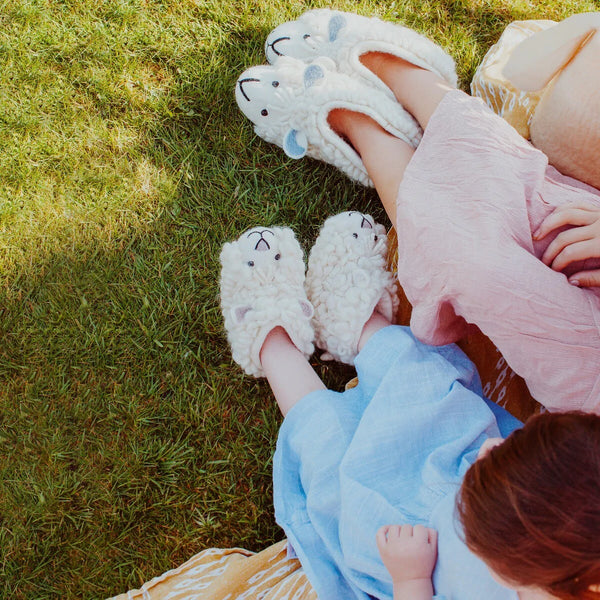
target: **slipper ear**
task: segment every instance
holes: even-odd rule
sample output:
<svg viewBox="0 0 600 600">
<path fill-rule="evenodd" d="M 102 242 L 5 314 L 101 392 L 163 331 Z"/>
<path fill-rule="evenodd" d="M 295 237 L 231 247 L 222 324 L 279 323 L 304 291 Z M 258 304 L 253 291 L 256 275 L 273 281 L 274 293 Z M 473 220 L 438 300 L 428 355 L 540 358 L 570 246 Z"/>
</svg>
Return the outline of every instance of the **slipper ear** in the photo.
<svg viewBox="0 0 600 600">
<path fill-rule="evenodd" d="M 534 91 L 539 90 L 546 86 L 555 75 L 569 63 L 589 39 L 600 27 L 600 13 L 584 13 L 572 16 L 556 25 L 538 32 L 518 44 L 502 70 L 503 75 L 514 85 L 519 89 L 525 91 Z"/>
<path fill-rule="evenodd" d="M 306 155 L 308 144 L 307 136 L 304 132 L 294 129 L 290 129 L 286 134 L 283 141 L 283 149 L 286 155 L 291 158 L 296 159 L 302 158 Z"/>
<path fill-rule="evenodd" d="M 346 19 L 341 15 L 335 15 L 330 19 L 328 27 L 329 35 L 329 42 L 334 42 L 337 38 L 341 29 L 346 25 Z"/>
<path fill-rule="evenodd" d="M 311 87 L 321 80 L 325 77 L 325 73 L 323 68 L 319 65 L 313 63 L 306 67 L 304 74 L 304 84 L 305 88 Z"/>
<path fill-rule="evenodd" d="M 230 312 L 232 318 L 236 324 L 240 324 L 244 319 L 247 313 L 251 311 L 252 307 L 248 305 L 239 305 L 232 308 Z"/>
<path fill-rule="evenodd" d="M 312 318 L 314 314 L 314 308 L 312 304 L 307 300 L 299 300 L 299 301 L 303 315 L 308 319 Z"/>
</svg>

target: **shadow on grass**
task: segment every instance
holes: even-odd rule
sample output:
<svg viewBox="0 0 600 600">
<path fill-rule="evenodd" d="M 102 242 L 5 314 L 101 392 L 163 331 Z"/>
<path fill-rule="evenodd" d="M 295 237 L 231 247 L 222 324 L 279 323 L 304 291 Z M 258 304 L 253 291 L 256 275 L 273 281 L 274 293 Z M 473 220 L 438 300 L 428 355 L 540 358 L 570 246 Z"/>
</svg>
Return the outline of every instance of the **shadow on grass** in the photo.
<svg viewBox="0 0 600 600">
<path fill-rule="evenodd" d="M 342 175 L 313 161 L 289 162 L 280 150 L 255 139 L 249 124 L 240 117 L 231 92 L 243 59 L 231 40 L 214 49 L 215 67 L 196 80 L 179 83 L 178 101 L 188 109 L 156 123 L 145 157 L 177 183 L 177 191 L 150 225 L 128 228 L 96 247 L 92 240 L 27 264 L 27 258 L 7 277 L 1 291 L 0 408 L 1 435 L 0 486 L 1 541 L 4 575 L 0 591 L 13 597 L 104 597 L 135 586 L 210 546 L 241 546 L 258 551 L 282 536 L 273 519 L 270 463 L 280 419 L 266 383 L 243 377 L 231 360 L 218 309 L 218 256 L 222 243 L 255 223 L 293 225 L 301 240 L 308 245 L 326 215 L 351 207 L 378 206 L 373 192 L 349 184 Z M 339 389 L 351 375 L 351 370 L 327 365 L 320 367 L 328 384 Z M 267 32 L 256 30 L 242 33 L 242 47 Z M 182 59 L 187 63 L 207 58 L 201 50 Z"/>
</svg>

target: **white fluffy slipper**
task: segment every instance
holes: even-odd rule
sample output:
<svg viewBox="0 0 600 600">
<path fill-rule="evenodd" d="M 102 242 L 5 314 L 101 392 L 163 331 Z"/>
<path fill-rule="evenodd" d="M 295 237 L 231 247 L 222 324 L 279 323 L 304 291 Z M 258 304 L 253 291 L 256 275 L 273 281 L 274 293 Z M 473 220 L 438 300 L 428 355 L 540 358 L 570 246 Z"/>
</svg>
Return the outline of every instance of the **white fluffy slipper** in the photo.
<svg viewBox="0 0 600 600">
<path fill-rule="evenodd" d="M 297 20 L 284 23 L 276 28 L 268 35 L 265 45 L 265 53 L 269 62 L 274 63 L 282 56 L 291 56 L 308 62 L 319 56 L 325 56 L 334 60 L 340 72 L 357 75 L 391 95 L 391 90 L 371 71 L 360 62 L 359 57 L 368 52 L 380 52 L 395 55 L 411 63 L 434 72 L 446 80 L 453 87 L 457 87 L 457 78 L 454 61 L 442 48 L 424 36 L 406 27 L 379 19 L 326 9 L 315 9 L 305 13 Z"/>
<path fill-rule="evenodd" d="M 305 267 L 302 250 L 291 229 L 275 227 L 255 227 L 242 234 L 236 241 L 224 244 L 220 256 L 222 266 L 220 284 L 221 306 L 228 338 L 234 360 L 249 374 L 257 377 L 264 376 L 259 356 L 264 341 L 268 333 L 276 326 L 282 326 L 298 349 L 308 357 L 314 352 L 313 343 L 314 333 L 311 323 L 313 308 L 304 291 Z"/>
<path fill-rule="evenodd" d="M 309 255 L 305 287 L 314 308 L 313 324 L 315 329 L 316 346 L 327 351 L 321 357 L 326 360 L 333 359 L 352 365 L 358 350 L 358 342 L 364 325 L 375 309 L 392 322 L 398 306 L 396 278 L 387 269 L 387 235 L 383 226 L 374 222 L 371 216 L 352 211 L 339 214 L 326 220 Z"/>
<path fill-rule="evenodd" d="M 289 157 L 299 159 L 307 155 L 324 161 L 337 167 L 353 179 L 369 186 L 373 185 L 360 157 L 352 147 L 330 128 L 327 118 L 332 109 L 341 108 L 366 114 L 372 118 L 391 134 L 416 147 L 421 137 L 421 130 L 413 117 L 403 109 L 401 105 L 384 93 L 350 77 L 335 71 L 335 66 L 329 58 L 318 59 L 308 65 L 295 58 L 283 57 L 273 65 L 255 66 L 245 71 L 238 79 L 235 92 L 237 102 L 241 110 L 254 124 L 256 134 L 262 138 L 281 147 Z"/>
</svg>

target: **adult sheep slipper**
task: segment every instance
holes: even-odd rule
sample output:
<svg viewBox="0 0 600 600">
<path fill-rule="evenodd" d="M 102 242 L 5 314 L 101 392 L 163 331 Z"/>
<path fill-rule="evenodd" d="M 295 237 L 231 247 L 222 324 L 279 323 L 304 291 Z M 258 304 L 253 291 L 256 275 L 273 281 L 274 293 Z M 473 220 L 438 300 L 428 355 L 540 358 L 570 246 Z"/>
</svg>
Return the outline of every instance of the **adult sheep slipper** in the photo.
<svg viewBox="0 0 600 600">
<path fill-rule="evenodd" d="M 320 56 L 332 58 L 340 72 L 360 77 L 370 84 L 391 95 L 389 88 L 371 71 L 361 63 L 360 58 L 363 54 L 370 52 L 379 52 L 396 56 L 435 73 L 447 81 L 453 87 L 457 87 L 457 78 L 454 61 L 441 47 L 426 37 L 406 27 L 372 17 L 370 18 L 355 14 L 326 9 L 314 9 L 306 12 L 297 20 L 284 23 L 276 28 L 268 35 L 265 45 L 265 51 L 268 62 L 275 63 L 281 56 L 290 56 L 305 61 L 311 61 Z"/>
<path fill-rule="evenodd" d="M 328 114 L 335 109 L 344 109 L 365 114 L 373 119 L 389 133 L 416 147 L 421 138 L 421 130 L 414 118 L 398 103 L 387 95 L 335 70 L 335 64 L 329 59 L 320 59 L 307 65 L 298 59 L 283 57 L 274 65 L 260 65 L 248 69 L 238 79 L 235 91 L 236 100 L 241 110 L 253 123 L 256 134 L 265 140 L 280 146 L 289 157 L 297 159 L 307 156 L 322 160 L 337 167 L 353 179 L 369 186 L 373 184 L 360 157 L 353 147 L 335 132 L 328 123 Z"/>
</svg>

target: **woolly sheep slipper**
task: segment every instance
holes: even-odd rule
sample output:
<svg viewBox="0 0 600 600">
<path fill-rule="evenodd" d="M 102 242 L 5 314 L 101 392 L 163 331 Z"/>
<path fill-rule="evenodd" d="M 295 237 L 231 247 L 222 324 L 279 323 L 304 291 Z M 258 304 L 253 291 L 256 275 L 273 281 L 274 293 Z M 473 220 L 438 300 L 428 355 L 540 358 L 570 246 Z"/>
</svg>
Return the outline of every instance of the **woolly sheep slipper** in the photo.
<svg viewBox="0 0 600 600">
<path fill-rule="evenodd" d="M 245 71 L 238 79 L 235 92 L 237 102 L 241 110 L 254 124 L 255 133 L 265 140 L 280 146 L 289 157 L 299 159 L 307 155 L 324 161 L 337 167 L 353 179 L 367 186 L 373 185 L 358 153 L 329 126 L 327 118 L 330 111 L 338 108 L 363 113 L 374 119 L 380 126 L 393 135 L 416 147 L 421 137 L 421 129 L 411 115 L 403 109 L 401 105 L 382 92 L 367 86 L 346 75 L 336 72 L 334 63 L 329 59 L 323 58 L 307 64 L 295 58 L 283 57 L 274 65 L 255 66 Z"/>
<path fill-rule="evenodd" d="M 376 309 L 392 323 L 398 306 L 396 278 L 387 269 L 387 235 L 383 226 L 374 222 L 371 216 L 352 211 L 341 213 L 326 220 L 313 247 L 310 251 L 305 285 L 308 296 L 314 307 L 313 323 L 318 347 L 326 351 L 321 358 L 325 360 L 334 359 L 351 365 L 358 352 L 358 343 L 364 325 Z"/>
<path fill-rule="evenodd" d="M 360 62 L 360 56 L 368 52 L 379 52 L 394 55 L 420 67 L 432 71 L 447 81 L 453 87 L 457 87 L 457 78 L 454 60 L 441 47 L 422 35 L 406 27 L 378 19 L 327 9 L 316 9 L 305 12 L 298 20 L 284 23 L 276 28 L 268 35 L 265 45 L 265 53 L 268 61 L 273 64 L 282 56 L 291 56 L 308 62 L 319 56 L 325 56 L 334 60 L 339 71 L 351 75 L 358 75 L 372 85 L 392 95 L 391 90 L 370 70 Z"/>
<path fill-rule="evenodd" d="M 276 227 L 253 227 L 233 242 L 224 244 L 220 256 L 222 266 L 220 284 L 220 297 L 227 335 L 235 362 L 241 366 L 247 374 L 257 377 L 264 376 L 259 355 L 266 336 L 273 328 L 280 326 L 285 329 L 295 346 L 308 357 L 314 352 L 313 340 L 314 332 L 310 321 L 314 311 L 312 305 L 307 299 L 304 287 L 305 269 L 302 250 L 291 229 Z"/>
</svg>

